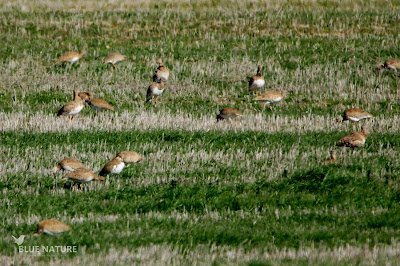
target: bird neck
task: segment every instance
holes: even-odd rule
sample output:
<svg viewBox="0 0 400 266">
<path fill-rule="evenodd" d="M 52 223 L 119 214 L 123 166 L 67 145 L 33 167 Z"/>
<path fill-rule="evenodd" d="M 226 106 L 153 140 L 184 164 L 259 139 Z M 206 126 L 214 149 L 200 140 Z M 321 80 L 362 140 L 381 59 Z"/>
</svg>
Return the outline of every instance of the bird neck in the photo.
<svg viewBox="0 0 400 266">
<path fill-rule="evenodd" d="M 364 128 L 362 129 L 362 133 L 366 138 L 368 135 L 368 133 L 366 129 Z"/>
<path fill-rule="evenodd" d="M 82 98 L 80 97 L 78 92 L 76 91 L 74 91 L 74 99 L 72 100 L 77 101 L 82 101 Z"/>
</svg>

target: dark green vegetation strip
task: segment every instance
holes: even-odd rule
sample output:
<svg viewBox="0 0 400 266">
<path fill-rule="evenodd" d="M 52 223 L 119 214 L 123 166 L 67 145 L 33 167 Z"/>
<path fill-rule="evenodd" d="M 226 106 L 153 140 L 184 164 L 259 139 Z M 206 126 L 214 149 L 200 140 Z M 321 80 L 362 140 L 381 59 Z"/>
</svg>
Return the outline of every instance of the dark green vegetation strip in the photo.
<svg viewBox="0 0 400 266">
<path fill-rule="evenodd" d="M 127 144 L 144 143 L 162 143 L 177 149 L 183 146 L 196 145 L 198 149 L 215 150 L 228 150 L 241 149 L 250 151 L 268 146 L 274 148 L 278 147 L 289 148 L 296 144 L 305 149 L 310 149 L 310 147 L 335 147 L 335 143 L 346 133 L 342 132 L 332 132 L 328 133 L 320 132 L 310 132 L 306 134 L 286 133 L 287 132 L 271 133 L 255 132 L 251 131 L 245 132 L 220 132 L 216 131 L 202 132 L 173 131 L 169 130 L 154 130 L 148 131 L 132 130 L 130 131 L 109 132 L 105 131 L 96 132 L 80 131 L 71 131 L 67 133 L 43 133 L 13 132 L 0 132 L 0 144 L 6 146 L 12 147 L 14 146 L 24 150 L 27 147 L 41 147 L 44 149 L 48 149 L 50 145 L 63 144 L 67 143 L 71 145 L 85 143 L 97 143 L 101 142 L 115 150 L 123 149 Z M 392 133 L 382 134 L 372 133 L 368 138 L 364 148 L 369 152 L 376 152 L 383 147 L 391 148 L 400 146 L 400 135 Z M 156 152 L 156 150 L 149 150 L 144 152 Z"/>
</svg>

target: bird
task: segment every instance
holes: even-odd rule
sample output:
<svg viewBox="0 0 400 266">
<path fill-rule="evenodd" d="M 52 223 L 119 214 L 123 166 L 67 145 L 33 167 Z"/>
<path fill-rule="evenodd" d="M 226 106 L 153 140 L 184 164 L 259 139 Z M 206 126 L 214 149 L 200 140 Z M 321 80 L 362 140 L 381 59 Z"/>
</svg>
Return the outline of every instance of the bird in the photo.
<svg viewBox="0 0 400 266">
<path fill-rule="evenodd" d="M 265 85 L 265 81 L 262 75 L 261 74 L 261 65 L 258 65 L 257 74 L 251 77 L 249 81 L 249 91 L 254 91 L 252 92 L 257 93 L 257 91 Z"/>
<path fill-rule="evenodd" d="M 163 77 L 165 79 L 163 80 L 165 83 L 168 81 L 169 75 L 169 71 L 163 64 L 161 59 L 158 60 L 159 65 L 156 70 L 154 75 L 153 76 L 153 82 L 160 82 Z"/>
<path fill-rule="evenodd" d="M 57 115 L 58 116 L 69 116 L 70 118 L 71 123 L 72 123 L 73 117 L 79 113 L 84 107 L 83 101 L 82 100 L 79 96 L 79 90 L 74 90 L 74 96 L 73 101 L 71 101 L 67 103 L 61 108 L 58 110 Z"/>
<path fill-rule="evenodd" d="M 396 71 L 400 70 L 400 59 L 396 59 L 398 58 L 394 59 L 389 59 L 385 61 L 383 65 L 380 66 L 376 69 L 379 70 L 388 69 Z"/>
<path fill-rule="evenodd" d="M 125 166 L 125 164 L 122 157 L 117 155 L 115 158 L 106 164 L 105 165 L 100 172 L 99 175 L 103 176 L 106 175 L 113 174 L 117 174 L 121 173 Z"/>
<path fill-rule="evenodd" d="M 158 96 L 159 96 L 163 93 L 164 89 L 164 84 L 165 78 L 163 77 L 162 76 L 158 82 L 154 82 L 149 86 L 147 90 L 146 101 L 147 102 L 152 101 L 150 102 L 154 103 L 154 99 L 156 99 L 156 104 L 158 101 Z"/>
<path fill-rule="evenodd" d="M 337 163 L 336 150 L 332 150 L 330 153 L 331 157 L 332 158 L 324 160 L 320 163 L 326 164 L 335 163 Z"/>
<path fill-rule="evenodd" d="M 106 101 L 102 99 L 98 98 L 93 98 L 93 93 L 89 92 L 80 92 L 79 95 L 85 103 L 89 104 L 90 107 L 98 111 L 109 110 L 114 111 L 114 107 Z"/>
<path fill-rule="evenodd" d="M 357 108 L 346 109 L 342 117 L 344 119 L 341 121 L 345 121 L 347 120 L 353 122 L 358 122 L 362 120 L 363 119 L 371 118 L 375 117 L 371 114 L 367 112 Z"/>
<path fill-rule="evenodd" d="M 72 158 L 65 158 L 59 162 L 58 165 L 53 168 L 52 169 L 53 172 L 57 172 L 63 170 L 70 171 L 74 171 L 75 169 L 82 168 L 86 168 L 86 167 L 83 163 L 76 159 Z"/>
<path fill-rule="evenodd" d="M 103 181 L 105 180 L 103 176 L 97 176 L 90 170 L 83 168 L 79 168 L 72 172 L 70 172 L 63 176 L 62 179 L 69 180 L 73 182 L 74 183 L 79 183 L 81 188 L 84 183 L 87 183 L 91 181 Z"/>
<path fill-rule="evenodd" d="M 131 164 L 136 163 L 144 159 L 143 158 L 143 157 L 136 152 L 134 151 L 123 151 L 119 153 L 115 156 L 122 158 L 123 162 L 126 164 Z"/>
<path fill-rule="evenodd" d="M 52 219 L 49 219 L 39 222 L 37 229 L 37 232 L 33 235 L 41 235 L 45 234 L 52 235 L 60 233 L 71 230 L 72 228 L 68 225 L 60 221 Z"/>
<path fill-rule="evenodd" d="M 368 136 L 367 128 L 364 124 L 364 126 L 362 126 L 362 130 L 361 132 L 357 132 L 357 131 L 345 136 L 336 143 L 336 146 L 340 146 L 349 147 L 353 149 L 358 147 L 362 147 L 365 144 L 367 136 Z"/>
<path fill-rule="evenodd" d="M 70 51 L 63 54 L 56 62 L 56 64 L 61 63 L 71 63 L 71 64 L 76 62 L 80 59 L 86 54 L 86 50 L 82 49 L 79 53 L 75 51 Z"/>
<path fill-rule="evenodd" d="M 11 237 L 13 238 L 15 243 L 19 246 L 19 245 L 23 244 L 25 236 L 26 235 L 22 235 L 18 238 L 17 238 L 13 236 Z"/>
<path fill-rule="evenodd" d="M 127 58 L 126 56 L 121 54 L 118 52 L 113 52 L 108 54 L 104 61 L 105 64 L 111 64 L 112 66 L 112 72 L 115 68 L 116 70 L 116 64 L 123 61 Z"/>
<path fill-rule="evenodd" d="M 229 107 L 224 107 L 217 116 L 217 121 L 220 121 L 226 119 L 230 120 L 231 119 L 235 118 L 239 116 L 243 116 L 243 113 L 236 109 L 237 108 Z"/>
<path fill-rule="evenodd" d="M 284 98 L 284 94 L 280 93 L 282 92 L 274 91 L 268 91 L 256 97 L 255 100 L 262 102 L 264 102 L 264 110 L 267 103 L 268 105 L 269 103 L 269 109 L 272 110 L 271 104 L 274 104 L 279 102 Z"/>
</svg>

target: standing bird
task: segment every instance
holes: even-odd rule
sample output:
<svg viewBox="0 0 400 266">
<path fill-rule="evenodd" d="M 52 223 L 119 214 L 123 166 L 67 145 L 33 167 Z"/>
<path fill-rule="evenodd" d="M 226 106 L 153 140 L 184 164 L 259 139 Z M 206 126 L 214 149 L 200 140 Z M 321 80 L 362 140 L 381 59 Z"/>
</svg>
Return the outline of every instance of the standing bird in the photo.
<svg viewBox="0 0 400 266">
<path fill-rule="evenodd" d="M 382 65 L 377 68 L 378 72 L 379 70 L 388 69 L 396 71 L 399 71 L 400 69 L 400 59 L 389 59 L 385 61 L 383 65 Z"/>
<path fill-rule="evenodd" d="M 256 97 L 255 100 L 259 101 L 264 103 L 264 109 L 267 104 L 269 104 L 269 109 L 272 110 L 271 104 L 274 104 L 279 102 L 284 98 L 284 94 L 281 93 L 277 91 L 268 91 Z"/>
<path fill-rule="evenodd" d="M 122 158 L 123 162 L 126 164 L 131 164 L 136 163 L 144 159 L 143 158 L 143 157 L 136 152 L 134 151 L 123 151 L 119 153 L 115 156 Z"/>
<path fill-rule="evenodd" d="M 59 162 L 57 166 L 55 166 L 52 170 L 53 172 L 57 172 L 61 170 L 72 171 L 79 168 L 86 168 L 86 167 L 83 163 L 78 160 L 71 158 L 65 158 Z"/>
<path fill-rule="evenodd" d="M 101 176 L 96 176 L 93 172 L 87 169 L 83 168 L 79 168 L 72 172 L 68 173 L 61 178 L 64 179 L 72 181 L 74 183 L 79 183 L 81 188 L 82 188 L 83 184 L 92 181 L 102 181 L 106 180 L 100 175 Z"/>
<path fill-rule="evenodd" d="M 320 163 L 326 164 L 335 163 L 339 162 L 337 160 L 336 154 L 336 150 L 332 150 L 330 153 L 331 157 L 332 158 L 324 160 Z"/>
<path fill-rule="evenodd" d="M 156 70 L 154 75 L 153 76 L 153 82 L 160 82 L 163 77 L 165 79 L 163 80 L 165 83 L 168 81 L 169 75 L 169 71 L 163 64 L 160 58 L 158 61 L 159 65 Z"/>
<path fill-rule="evenodd" d="M 72 64 L 76 62 L 80 59 L 86 54 L 86 49 L 85 51 L 84 49 L 80 51 L 80 53 L 74 51 L 70 51 L 63 54 L 56 62 L 56 64 L 61 63 L 70 63 Z"/>
<path fill-rule="evenodd" d="M 73 101 L 71 101 L 65 104 L 63 107 L 58 110 L 57 115 L 58 116 L 69 116 L 70 118 L 71 123 L 74 116 L 78 114 L 84 107 L 83 101 L 82 100 L 79 95 L 79 90 L 74 90 L 74 94 Z"/>
<path fill-rule="evenodd" d="M 45 234 L 52 235 L 60 233 L 71 230 L 72 228 L 68 225 L 60 221 L 52 219 L 47 219 L 49 220 L 44 220 L 38 223 L 37 232 L 33 235 L 41 235 Z"/>
<path fill-rule="evenodd" d="M 346 109 L 345 111 L 342 117 L 343 117 L 343 121 L 347 121 L 346 120 L 353 122 L 358 122 L 363 119 L 371 118 L 375 117 L 373 115 L 367 112 L 357 108 Z"/>
<path fill-rule="evenodd" d="M 113 52 L 108 54 L 104 61 L 105 64 L 111 64 L 112 66 L 112 70 L 113 72 L 115 68 L 116 70 L 116 64 L 123 61 L 127 58 L 126 56 L 121 54 L 118 52 Z"/>
<path fill-rule="evenodd" d="M 164 84 L 165 78 L 163 77 L 162 76 L 158 82 L 154 82 L 149 86 L 147 90 L 146 101 L 147 102 L 151 101 L 153 104 L 156 97 L 156 104 L 158 101 L 158 96 L 159 96 L 163 93 L 164 89 Z"/>
<path fill-rule="evenodd" d="M 243 116 L 243 113 L 236 109 L 237 108 L 229 107 L 224 107 L 217 116 L 217 122 L 221 120 L 227 119 L 229 120 L 235 118 L 239 116 Z"/>
<path fill-rule="evenodd" d="M 121 173 L 125 166 L 125 164 L 122 157 L 121 157 L 117 155 L 114 159 L 107 163 L 100 172 L 99 175 L 104 176 L 104 175 L 113 174 L 117 174 Z"/>
<path fill-rule="evenodd" d="M 357 131 L 345 136 L 340 140 L 337 142 L 336 146 L 340 146 L 349 147 L 353 149 L 358 147 L 362 147 L 365 144 L 368 134 L 366 126 L 362 126 L 362 130 L 361 132 L 357 132 Z"/>
<path fill-rule="evenodd" d="M 249 83 L 249 91 L 253 91 L 254 94 L 256 94 L 258 90 L 264 86 L 265 85 L 265 81 L 261 74 L 261 65 L 258 65 L 257 74 L 250 78 Z"/>
<path fill-rule="evenodd" d="M 102 99 L 98 98 L 93 98 L 93 93 L 89 92 L 80 92 L 79 95 L 85 103 L 89 104 L 90 107 L 98 111 L 109 110 L 114 111 L 114 107 L 106 101 Z"/>
</svg>

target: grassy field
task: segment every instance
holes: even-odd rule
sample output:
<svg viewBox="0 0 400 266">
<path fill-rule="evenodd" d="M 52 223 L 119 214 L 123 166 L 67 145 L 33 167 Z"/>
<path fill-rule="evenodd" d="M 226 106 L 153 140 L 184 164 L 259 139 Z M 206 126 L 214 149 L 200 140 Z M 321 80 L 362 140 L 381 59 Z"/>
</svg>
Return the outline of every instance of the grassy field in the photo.
<svg viewBox="0 0 400 266">
<path fill-rule="evenodd" d="M 375 72 L 375 68 L 389 58 L 399 57 L 400 7 L 399 1 L 219 1 L 22 1 L 0 1 L 0 227 L 0 264 L 231 264 L 265 265 L 286 264 L 300 265 L 317 264 L 397 264 L 400 257 L 400 192 L 399 185 L 400 163 L 400 81 L 399 74 L 392 71 Z M 144 155 L 144 161 L 124 169 L 120 175 L 107 177 L 105 183 L 91 183 L 82 191 L 73 191 L 61 179 L 63 173 L 54 174 L 49 171 L 64 157 L 76 157 L 97 173 L 118 151 L 133 150 Z M 375 115 L 374 119 L 361 123 L 368 125 L 370 134 L 364 147 L 353 151 L 345 148 L 337 148 L 339 163 L 335 165 L 321 165 L 340 138 L 353 131 L 352 124 L 337 122 L 344 109 L 358 107 Z M 97 113 L 87 106 L 71 125 L 67 117 L 56 117 L 57 110 L 72 97 L 73 88 L 91 92 L 115 105 L 115 112 Z M 255 74 L 258 63 L 262 66 L 267 90 L 287 90 L 287 97 L 271 111 L 262 107 L 247 90 L 249 77 Z M 172 74 L 158 105 L 144 104 L 145 94 L 160 57 Z M 78 253 L 35 256 L 17 252 L 12 236 L 26 235 L 25 246 L 78 246 Z M 32 237 L 38 222 L 51 217 L 71 225 L 74 230 L 55 236 Z M 55 60 L 66 51 L 86 49 L 88 54 L 72 67 L 54 66 Z M 230 106 L 245 113 L 241 119 L 216 123 L 216 116 L 220 109 Z M 101 61 L 111 51 L 117 51 L 129 57 L 113 71 Z"/>
</svg>

